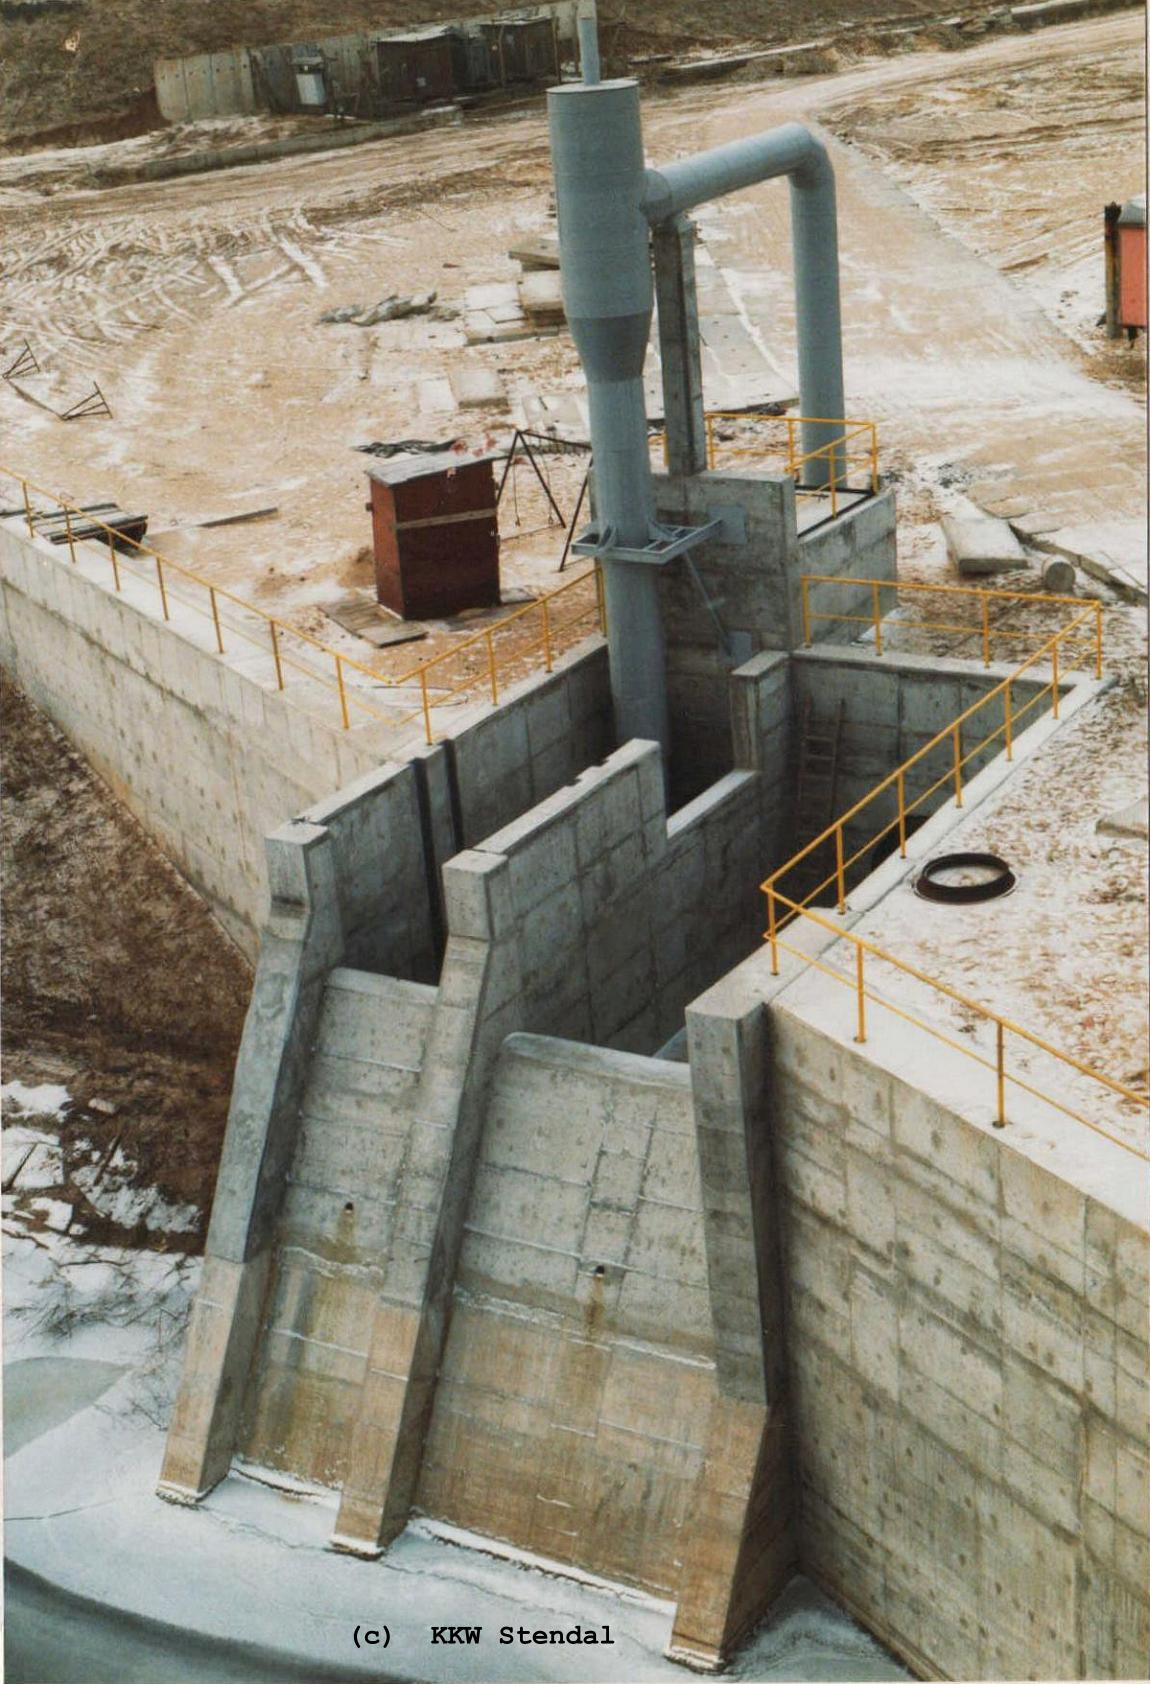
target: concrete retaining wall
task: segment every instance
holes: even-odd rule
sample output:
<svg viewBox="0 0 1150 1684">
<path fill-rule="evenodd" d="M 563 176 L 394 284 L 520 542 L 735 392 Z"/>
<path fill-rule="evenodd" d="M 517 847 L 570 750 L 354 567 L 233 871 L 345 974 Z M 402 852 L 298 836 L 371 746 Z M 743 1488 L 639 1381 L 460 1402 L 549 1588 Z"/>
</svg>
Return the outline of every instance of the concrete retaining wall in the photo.
<svg viewBox="0 0 1150 1684">
<path fill-rule="evenodd" d="M 758 859 L 758 775 L 749 771 L 730 773 L 667 822 L 659 749 L 634 741 L 505 828 L 479 843 L 476 852 L 509 860 L 512 903 L 525 993 L 523 1022 L 534 1031 L 639 1052 L 653 1052 L 679 1029 L 687 1000 L 754 945 Z"/>
<path fill-rule="evenodd" d="M 1143 1194 L 1139 1221 L 1035 1161 L 1043 1147 L 991 1129 L 881 1066 L 867 1054 L 788 1009 L 785 995 L 771 1010 L 776 1066 L 775 1136 L 780 1164 L 791 1397 L 801 1483 L 800 1553 L 803 1566 L 926 1676 L 1127 1678 L 1142 1675 L 1150 1643 L 1150 1453 L 1147 1412 L 1148 1248 Z M 1095 1159 L 1124 1155 L 1091 1136 Z M 1133 1160 L 1117 1174 L 1146 1176 Z M 969 1075 L 952 1092 L 974 1092 Z"/>
<path fill-rule="evenodd" d="M 190 122 L 217 116 L 251 114 L 257 110 L 249 52 L 245 47 L 218 52 L 154 61 L 154 78 L 157 102 L 161 114 L 168 122 Z"/>
<path fill-rule="evenodd" d="M 897 767 L 1006 678 L 1014 668 L 1001 662 L 981 670 L 973 661 L 890 653 L 876 658 L 874 651 L 840 648 L 795 650 L 791 665 L 794 715 L 800 720 L 808 702 L 822 729 L 833 724 L 840 702 L 844 709 L 834 813 L 845 813 Z M 975 714 L 962 730 L 963 785 L 1004 750 L 1004 704 L 1000 698 Z M 905 784 L 908 807 L 952 770 L 954 757 L 952 739 L 947 739 L 907 772 Z M 897 817 L 897 793 L 893 789 L 877 798 L 846 832 L 846 853 L 851 854 Z M 1012 705 L 1020 733 L 1049 710 L 1049 699 L 1026 706 L 1042 689 L 1042 677 L 1027 677 L 1012 685 Z M 953 795 L 953 782 L 945 782 L 915 810 L 926 818 Z"/>
<path fill-rule="evenodd" d="M 702 1470 L 715 1387 L 689 1072 L 681 1065 L 526 1035 L 506 1040 L 495 1071 L 460 1258 L 451 1323 L 416 1501 L 429 1514 L 661 1595 L 676 1596 L 694 1489 Z M 541 1121 L 562 1117 L 559 1130 Z"/>
<path fill-rule="evenodd" d="M 776 1481 L 779 1504 L 794 1472 L 798 1563 L 924 1677 L 1124 1678 L 1142 1673 L 1150 1635 L 1150 1434 L 1145 1404 L 1150 1367 L 1150 1245 L 1145 1164 L 1041 1099 L 1009 1084 L 1006 1128 L 995 1128 L 993 1071 L 871 1002 L 865 1046 L 858 1043 L 853 994 L 786 958 L 777 978 L 765 953 L 753 955 L 688 1010 L 718 1386 L 726 1392 L 785 1399 L 794 1460 Z"/>
<path fill-rule="evenodd" d="M 402 976 L 425 976 L 443 953 L 441 865 L 470 839 L 502 824 L 607 752 L 612 731 L 605 649 L 601 644 L 560 659 L 554 672 L 530 678 L 506 691 L 501 708 L 462 708 L 435 747 L 403 747 L 400 765 L 386 759 L 398 736 L 376 722 L 342 731 L 332 706 L 332 723 L 249 677 L 250 644 L 223 658 L 215 653 L 210 620 L 190 614 L 173 598 L 171 624 L 162 620 L 157 592 L 126 575 L 124 595 L 116 594 L 102 554 L 82 544 L 74 567 L 63 549 L 29 538 L 21 525 L 0 523 L 0 660 L 96 769 L 201 894 L 245 953 L 255 957 L 268 894 L 264 838 L 298 812 L 331 829 L 340 861 L 350 960 Z"/>
<path fill-rule="evenodd" d="M 794 483 L 787 477 L 745 470 L 738 473 L 709 471 L 691 477 L 655 475 L 658 517 L 674 524 L 701 524 L 726 513 L 731 523 L 731 541 L 709 543 L 694 553 L 695 567 L 723 629 L 723 640 L 686 563 L 676 564 L 660 572 L 660 594 L 668 646 L 668 690 L 673 722 L 671 778 L 674 802 L 692 797 L 706 781 L 734 765 L 728 682 L 731 672 L 760 651 L 794 649 L 803 643 L 800 575 L 815 572 L 862 578 L 895 577 L 894 498 L 889 490 L 802 538 L 797 533 Z M 870 613 L 870 590 L 813 586 L 810 602 L 844 614 Z"/>
<path fill-rule="evenodd" d="M 69 565 L 66 552 L 29 538 L 16 526 L 0 524 L 0 657 L 36 704 L 58 725 L 207 901 L 236 942 L 254 958 L 266 900 L 265 837 L 289 816 L 379 764 L 383 757 L 371 731 L 345 733 L 300 714 L 278 693 L 269 692 L 163 623 L 157 603 L 154 614 Z"/>
</svg>

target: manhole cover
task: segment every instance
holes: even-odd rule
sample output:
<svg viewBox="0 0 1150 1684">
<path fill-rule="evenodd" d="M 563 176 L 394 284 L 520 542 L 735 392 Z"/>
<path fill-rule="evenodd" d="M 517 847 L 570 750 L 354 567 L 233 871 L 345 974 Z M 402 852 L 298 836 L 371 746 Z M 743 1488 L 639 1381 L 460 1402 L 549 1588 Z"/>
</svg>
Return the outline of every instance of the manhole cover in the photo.
<svg viewBox="0 0 1150 1684">
<path fill-rule="evenodd" d="M 915 883 L 915 892 L 923 898 L 937 902 L 956 904 L 967 904 L 989 900 L 1007 894 L 1015 887 L 1016 879 L 1006 862 L 991 853 L 970 852 L 939 856 L 926 864 Z"/>
</svg>

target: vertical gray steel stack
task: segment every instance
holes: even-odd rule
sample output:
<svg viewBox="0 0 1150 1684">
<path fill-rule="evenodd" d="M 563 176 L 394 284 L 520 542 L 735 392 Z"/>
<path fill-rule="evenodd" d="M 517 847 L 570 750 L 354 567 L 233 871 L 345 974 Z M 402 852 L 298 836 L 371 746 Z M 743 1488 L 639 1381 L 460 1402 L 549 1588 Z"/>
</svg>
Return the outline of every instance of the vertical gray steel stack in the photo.
<svg viewBox="0 0 1150 1684">
<path fill-rule="evenodd" d="M 653 295 L 648 226 L 642 207 L 645 174 L 637 82 L 629 79 L 554 87 L 548 95 L 564 306 L 587 379 L 598 530 L 604 546 L 642 548 L 651 538 L 654 505 L 642 375 L 652 315 Z M 649 563 L 611 559 L 609 552 L 602 561 L 612 690 L 619 742 L 638 737 L 658 741 L 666 750 L 668 738 L 663 635 L 657 588 L 657 567 Z"/>
<path fill-rule="evenodd" d="M 582 38 L 588 80 L 550 90 L 548 100 L 565 312 L 587 377 L 598 533 L 595 549 L 603 570 L 611 681 L 619 741 L 641 736 L 669 747 L 663 639 L 657 584 L 660 550 L 654 503 L 642 375 L 653 305 L 649 227 L 666 228 L 698 204 L 774 177 L 787 176 L 791 191 L 804 480 L 815 486 L 834 483 L 846 465 L 837 446 L 843 431 L 843 384 L 834 172 L 822 142 L 805 127 L 793 123 L 650 171 L 644 169 L 638 86 L 634 80 L 591 81 L 598 67 L 589 30 Z M 664 241 L 666 261 L 679 264 L 683 309 L 697 314 L 693 284 L 687 284 L 682 255 Z M 668 426 L 684 427 L 684 403 L 664 402 Z M 678 375 L 689 396 L 702 377 Z M 673 555 L 692 547 L 680 528 Z M 684 343 L 697 343 L 697 334 L 687 332 Z"/>
</svg>

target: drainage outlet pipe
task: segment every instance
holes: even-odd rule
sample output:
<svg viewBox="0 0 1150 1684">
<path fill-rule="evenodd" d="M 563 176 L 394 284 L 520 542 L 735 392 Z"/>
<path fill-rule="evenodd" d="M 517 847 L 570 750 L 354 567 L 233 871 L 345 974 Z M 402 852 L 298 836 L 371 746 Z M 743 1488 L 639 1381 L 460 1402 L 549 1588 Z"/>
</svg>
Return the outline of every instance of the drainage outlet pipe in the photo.
<svg viewBox="0 0 1150 1684">
<path fill-rule="evenodd" d="M 789 123 L 759 135 L 730 143 L 646 173 L 643 212 L 653 225 L 665 223 L 703 203 L 779 176 L 787 176 L 790 186 L 801 414 L 809 418 L 802 430 L 802 454 L 824 450 L 841 437 L 844 408 L 836 203 L 833 169 L 822 142 L 800 123 Z M 823 486 L 832 478 L 832 451 L 804 463 L 803 483 Z M 841 472 L 846 462 L 834 464 Z"/>
<path fill-rule="evenodd" d="M 627 78 L 588 84 L 569 83 L 549 90 L 548 99 L 564 309 L 587 379 L 597 522 L 601 540 L 609 549 L 602 562 L 611 684 L 618 742 L 640 737 L 668 747 L 664 643 L 656 565 L 610 558 L 609 546 L 642 548 L 650 539 L 655 512 L 642 375 L 654 306 L 648 225 L 642 206 L 646 176 L 642 144 L 638 83 Z"/>
</svg>

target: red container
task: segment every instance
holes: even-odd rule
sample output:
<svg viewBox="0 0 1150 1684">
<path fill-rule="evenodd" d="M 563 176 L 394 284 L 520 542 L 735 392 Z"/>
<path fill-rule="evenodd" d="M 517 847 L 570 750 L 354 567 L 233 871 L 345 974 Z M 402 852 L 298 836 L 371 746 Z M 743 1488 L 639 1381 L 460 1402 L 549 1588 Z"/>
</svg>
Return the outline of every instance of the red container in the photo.
<svg viewBox="0 0 1150 1684">
<path fill-rule="evenodd" d="M 1147 328 L 1146 206 L 1144 197 L 1127 201 L 1118 220 L 1119 308 L 1119 325 L 1128 328 Z"/>
<path fill-rule="evenodd" d="M 383 461 L 369 468 L 377 597 L 379 602 L 403 618 L 446 618 L 468 608 L 498 605 L 500 598 L 498 525 L 492 457 L 453 459 L 426 455 Z"/>
</svg>

